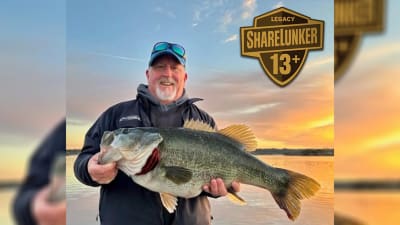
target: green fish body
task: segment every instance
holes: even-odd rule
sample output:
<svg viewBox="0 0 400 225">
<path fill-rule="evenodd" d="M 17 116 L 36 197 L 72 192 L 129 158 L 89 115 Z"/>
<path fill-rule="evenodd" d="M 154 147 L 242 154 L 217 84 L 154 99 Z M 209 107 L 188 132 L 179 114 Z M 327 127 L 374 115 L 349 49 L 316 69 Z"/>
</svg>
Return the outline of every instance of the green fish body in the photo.
<svg viewBox="0 0 400 225">
<path fill-rule="evenodd" d="M 304 175 L 291 171 L 270 166 L 258 159 L 248 152 L 256 149 L 256 137 L 246 125 L 233 125 L 219 131 L 214 130 L 205 124 L 195 121 L 188 121 L 183 128 L 156 128 L 152 127 L 134 128 L 122 128 L 115 131 L 105 133 L 102 140 L 102 148 L 106 150 L 101 156 L 99 160 L 102 164 L 117 160 L 118 167 L 140 185 L 155 192 L 159 192 L 164 206 L 170 213 L 176 209 L 177 197 L 190 198 L 198 196 L 202 191 L 202 186 L 210 182 L 211 178 L 221 178 L 230 192 L 228 196 L 234 202 L 244 204 L 244 200 L 231 190 L 231 183 L 234 181 L 255 186 L 269 190 L 278 204 L 287 214 L 290 219 L 294 220 L 300 214 L 300 200 L 313 196 L 320 186 L 315 180 Z M 159 154 L 157 164 L 149 171 L 143 174 L 142 170 L 155 150 Z"/>
</svg>

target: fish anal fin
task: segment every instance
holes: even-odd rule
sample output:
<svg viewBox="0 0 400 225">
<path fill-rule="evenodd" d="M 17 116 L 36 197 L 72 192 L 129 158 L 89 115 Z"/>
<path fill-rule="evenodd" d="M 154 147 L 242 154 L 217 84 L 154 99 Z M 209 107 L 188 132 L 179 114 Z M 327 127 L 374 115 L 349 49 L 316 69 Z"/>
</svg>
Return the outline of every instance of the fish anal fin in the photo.
<svg viewBox="0 0 400 225">
<path fill-rule="evenodd" d="M 240 124 L 238 125 L 232 125 L 218 131 L 218 133 L 231 138 L 239 142 L 245 147 L 246 151 L 252 151 L 256 150 L 257 146 L 257 142 L 256 138 L 254 134 L 249 127 L 245 125 Z"/>
<path fill-rule="evenodd" d="M 285 211 L 289 219 L 294 220 L 300 215 L 301 205 L 300 200 L 305 198 L 309 198 L 314 195 L 320 188 L 320 184 L 313 179 L 304 175 L 291 171 L 285 170 L 289 175 L 289 179 L 288 186 L 286 190 L 279 193 L 272 193 L 273 197 L 281 209 Z"/>
<path fill-rule="evenodd" d="M 163 167 L 165 170 L 165 177 L 170 180 L 176 184 L 180 184 L 187 183 L 191 179 L 193 174 L 191 170 L 187 169 L 187 168 L 175 166 L 165 166 Z"/>
<path fill-rule="evenodd" d="M 184 121 L 184 123 L 183 127 L 186 128 L 196 130 L 198 130 L 210 132 L 214 132 L 216 131 L 212 126 L 207 123 L 203 122 L 204 121 L 189 119 L 191 120 L 188 120 Z"/>
<path fill-rule="evenodd" d="M 169 213 L 173 213 L 176 209 L 177 203 L 178 205 L 177 201 L 178 201 L 177 197 L 167 193 L 160 193 L 160 195 L 161 201 L 163 205 Z"/>
<path fill-rule="evenodd" d="M 237 194 L 232 188 L 228 188 L 228 192 L 227 196 L 230 201 L 236 204 L 241 205 L 247 205 L 246 201 L 244 199 L 237 195 Z"/>
</svg>

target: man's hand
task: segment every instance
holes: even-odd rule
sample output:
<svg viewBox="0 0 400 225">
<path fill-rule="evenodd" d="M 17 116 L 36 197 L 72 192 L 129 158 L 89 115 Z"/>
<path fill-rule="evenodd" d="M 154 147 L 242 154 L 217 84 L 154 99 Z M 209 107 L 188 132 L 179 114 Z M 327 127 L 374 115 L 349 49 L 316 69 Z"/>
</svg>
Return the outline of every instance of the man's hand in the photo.
<svg viewBox="0 0 400 225">
<path fill-rule="evenodd" d="M 66 225 L 66 200 L 59 202 L 55 203 L 51 203 L 47 200 L 50 192 L 49 186 L 46 186 L 38 192 L 34 197 L 31 206 L 32 214 L 34 219 L 38 225 Z"/>
<path fill-rule="evenodd" d="M 226 196 L 228 193 L 227 189 L 222 179 L 220 178 L 216 178 L 218 179 L 211 179 L 210 183 L 203 186 L 203 191 L 207 192 L 216 197 L 221 196 Z M 240 190 L 240 183 L 233 181 L 231 185 L 234 192 L 239 192 Z"/>
<path fill-rule="evenodd" d="M 97 153 L 91 157 L 88 163 L 88 170 L 90 177 L 91 175 L 92 180 L 100 184 L 107 184 L 111 182 L 116 176 L 118 172 L 116 162 L 114 162 L 102 165 L 98 164 L 98 158 L 100 153 Z"/>
</svg>

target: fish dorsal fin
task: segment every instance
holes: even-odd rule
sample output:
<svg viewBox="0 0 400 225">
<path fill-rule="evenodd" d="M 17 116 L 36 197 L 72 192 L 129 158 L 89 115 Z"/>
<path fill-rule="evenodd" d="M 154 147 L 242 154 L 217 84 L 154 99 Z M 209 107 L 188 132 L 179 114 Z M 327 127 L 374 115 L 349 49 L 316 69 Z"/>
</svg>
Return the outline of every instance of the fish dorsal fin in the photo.
<svg viewBox="0 0 400 225">
<path fill-rule="evenodd" d="M 221 134 L 231 138 L 241 143 L 245 147 L 246 151 L 252 151 L 256 150 L 257 144 L 256 138 L 254 134 L 248 126 L 244 125 L 232 125 L 218 131 Z"/>
<path fill-rule="evenodd" d="M 177 203 L 178 205 L 177 201 L 178 201 L 177 197 L 167 193 L 160 193 L 160 195 L 161 201 L 163 205 L 169 213 L 173 213 L 176 209 Z"/>
<path fill-rule="evenodd" d="M 204 121 L 189 119 L 191 120 L 188 120 L 184 121 L 184 128 L 189 128 L 189 129 L 205 131 L 210 132 L 214 132 L 216 131 L 212 126 L 207 123 L 203 122 Z"/>
</svg>

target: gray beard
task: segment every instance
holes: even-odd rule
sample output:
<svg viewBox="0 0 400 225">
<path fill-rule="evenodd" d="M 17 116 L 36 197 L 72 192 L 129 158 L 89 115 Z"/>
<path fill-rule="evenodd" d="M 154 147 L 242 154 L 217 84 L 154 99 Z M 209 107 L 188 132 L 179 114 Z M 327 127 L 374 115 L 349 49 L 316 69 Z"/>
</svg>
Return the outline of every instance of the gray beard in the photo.
<svg viewBox="0 0 400 225">
<path fill-rule="evenodd" d="M 174 87 L 174 90 L 170 91 L 162 91 L 159 87 L 158 85 L 156 88 L 156 94 L 159 99 L 159 100 L 164 101 L 173 101 L 175 99 L 176 95 L 176 87 Z"/>
</svg>

